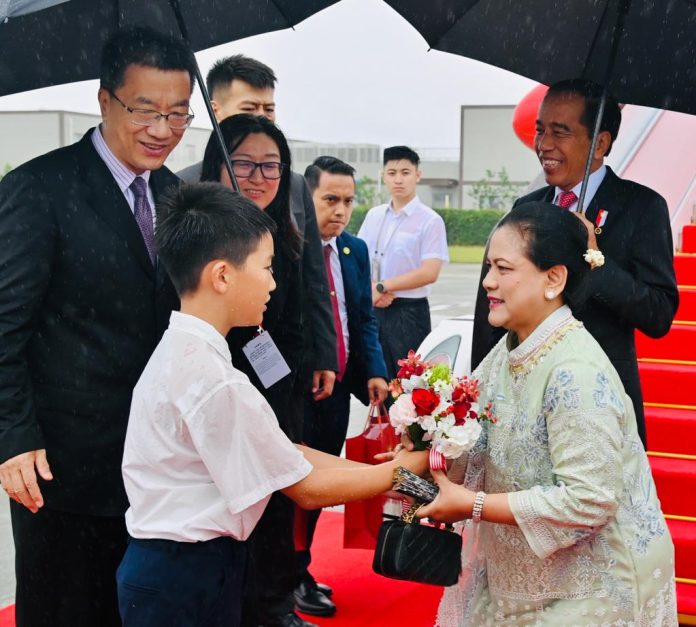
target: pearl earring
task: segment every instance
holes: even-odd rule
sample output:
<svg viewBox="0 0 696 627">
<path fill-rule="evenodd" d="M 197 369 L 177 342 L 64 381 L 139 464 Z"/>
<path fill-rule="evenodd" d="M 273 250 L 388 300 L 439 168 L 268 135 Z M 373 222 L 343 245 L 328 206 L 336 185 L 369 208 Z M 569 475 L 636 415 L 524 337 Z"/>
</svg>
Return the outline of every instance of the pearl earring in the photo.
<svg viewBox="0 0 696 627">
<path fill-rule="evenodd" d="M 554 299 L 556 294 L 555 293 L 553 290 L 547 290 L 545 293 L 545 297 L 547 300 L 551 300 Z"/>
</svg>

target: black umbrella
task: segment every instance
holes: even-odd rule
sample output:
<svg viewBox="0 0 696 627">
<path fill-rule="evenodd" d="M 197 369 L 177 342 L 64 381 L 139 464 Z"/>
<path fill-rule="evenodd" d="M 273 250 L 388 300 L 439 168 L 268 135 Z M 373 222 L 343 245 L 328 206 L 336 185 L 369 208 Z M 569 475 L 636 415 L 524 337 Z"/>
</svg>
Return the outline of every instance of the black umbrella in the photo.
<svg viewBox="0 0 696 627">
<path fill-rule="evenodd" d="M 99 74 L 100 51 L 106 40 L 119 28 L 131 25 L 147 25 L 165 33 L 183 36 L 195 51 L 254 35 L 291 27 L 339 0 L 5 0 L 0 2 L 0 96 L 47 86 L 96 78 Z M 200 71 L 196 68 L 198 81 L 233 184 L 237 187 L 223 142 Z"/>
<path fill-rule="evenodd" d="M 433 0 L 424 6 L 422 0 L 384 0 L 418 30 L 432 48 L 473 58 L 547 84 L 570 78 L 585 78 L 601 84 L 622 102 L 696 114 L 696 0 L 471 0 Z M 579 201 L 582 209 L 590 163 L 589 154 L 585 182 Z M 602 101 L 598 117 L 599 122 L 604 109 Z M 590 153 L 594 152 L 595 132 Z"/>
</svg>

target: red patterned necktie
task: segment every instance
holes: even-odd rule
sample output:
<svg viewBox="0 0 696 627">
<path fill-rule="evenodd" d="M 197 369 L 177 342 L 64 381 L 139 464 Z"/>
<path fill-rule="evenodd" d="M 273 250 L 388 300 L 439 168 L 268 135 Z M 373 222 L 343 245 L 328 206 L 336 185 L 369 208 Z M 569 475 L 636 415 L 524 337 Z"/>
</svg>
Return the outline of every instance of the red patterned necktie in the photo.
<svg viewBox="0 0 696 627">
<path fill-rule="evenodd" d="M 347 355 L 342 323 L 340 318 L 338 298 L 332 271 L 330 257 L 332 249 L 330 245 L 324 245 L 324 255 L 327 274 L 330 290 L 330 296 L 337 341 L 336 345 L 339 371 L 336 378 L 341 381 L 345 373 L 347 361 Z"/>
<path fill-rule="evenodd" d="M 564 209 L 569 209 L 577 200 L 577 195 L 572 191 L 562 191 L 559 196 L 557 205 Z"/>
</svg>

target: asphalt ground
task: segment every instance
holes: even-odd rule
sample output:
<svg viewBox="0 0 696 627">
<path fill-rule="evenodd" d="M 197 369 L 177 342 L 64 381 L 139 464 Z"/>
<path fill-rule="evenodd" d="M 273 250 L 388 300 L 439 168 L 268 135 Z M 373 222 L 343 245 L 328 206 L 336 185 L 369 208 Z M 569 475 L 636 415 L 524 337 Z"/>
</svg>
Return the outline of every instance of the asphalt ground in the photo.
<svg viewBox="0 0 696 627">
<path fill-rule="evenodd" d="M 432 325 L 434 329 L 443 319 L 473 313 L 477 284 L 481 266 L 465 264 L 453 264 L 445 267 L 433 289 L 430 300 Z M 0 493 L 0 608 L 12 603 L 14 598 L 14 555 L 9 516 L 9 501 L 4 493 Z M 348 433 L 349 437 L 356 435 L 363 427 L 367 410 L 360 402 L 353 400 Z"/>
</svg>

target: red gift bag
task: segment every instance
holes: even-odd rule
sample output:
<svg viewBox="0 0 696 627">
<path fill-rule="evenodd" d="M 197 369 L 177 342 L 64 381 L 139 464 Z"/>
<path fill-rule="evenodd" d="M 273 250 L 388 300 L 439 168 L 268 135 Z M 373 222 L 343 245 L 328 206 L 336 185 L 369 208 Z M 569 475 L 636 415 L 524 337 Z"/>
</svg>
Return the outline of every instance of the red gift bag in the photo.
<svg viewBox="0 0 696 627">
<path fill-rule="evenodd" d="M 380 463 L 373 458 L 376 454 L 392 450 L 399 443 L 400 439 L 391 425 L 384 404 L 370 405 L 364 430 L 360 435 L 346 439 L 345 445 L 347 459 L 373 464 Z M 375 549 L 379 529 L 383 519 L 383 511 L 386 498 L 381 495 L 370 499 L 346 503 L 344 519 L 344 548 L 352 548 Z"/>
</svg>

